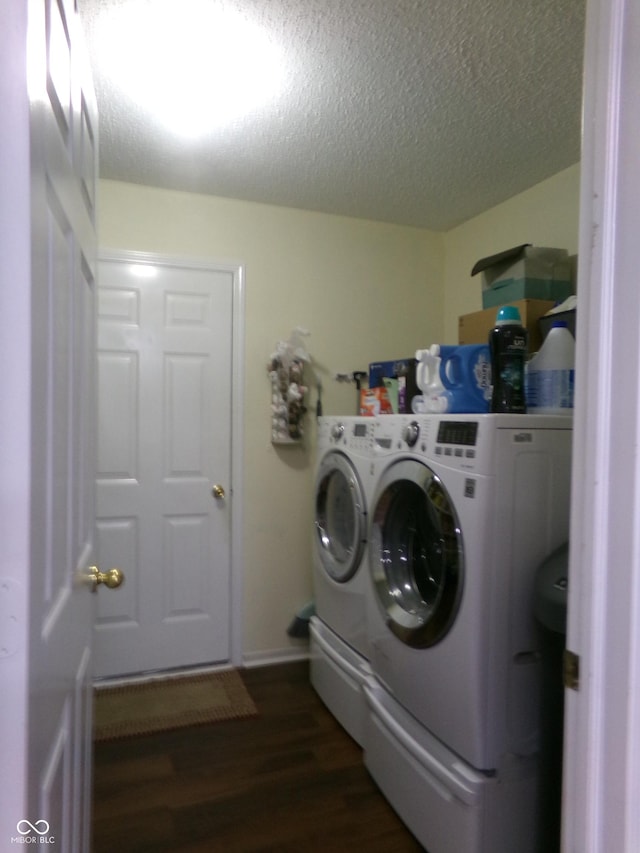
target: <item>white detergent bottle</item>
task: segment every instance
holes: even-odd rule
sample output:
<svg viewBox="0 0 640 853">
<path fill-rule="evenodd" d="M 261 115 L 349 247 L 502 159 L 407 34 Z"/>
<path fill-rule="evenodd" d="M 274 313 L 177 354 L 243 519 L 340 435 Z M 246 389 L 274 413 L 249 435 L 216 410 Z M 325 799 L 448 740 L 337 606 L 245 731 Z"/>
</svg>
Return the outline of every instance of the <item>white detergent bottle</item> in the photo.
<svg viewBox="0 0 640 853">
<path fill-rule="evenodd" d="M 417 361 L 416 370 L 416 383 L 423 393 L 413 398 L 412 408 L 415 413 L 445 413 L 450 410 L 451 394 L 443 386 L 440 375 L 440 368 L 441 362 L 439 345 L 432 345 L 429 349 L 417 350 L 415 356 Z"/>
<path fill-rule="evenodd" d="M 548 333 L 541 348 L 528 364 L 527 373 L 527 410 L 533 414 L 572 414 L 573 410 L 575 357 L 575 340 L 564 321 L 555 321 Z"/>
</svg>

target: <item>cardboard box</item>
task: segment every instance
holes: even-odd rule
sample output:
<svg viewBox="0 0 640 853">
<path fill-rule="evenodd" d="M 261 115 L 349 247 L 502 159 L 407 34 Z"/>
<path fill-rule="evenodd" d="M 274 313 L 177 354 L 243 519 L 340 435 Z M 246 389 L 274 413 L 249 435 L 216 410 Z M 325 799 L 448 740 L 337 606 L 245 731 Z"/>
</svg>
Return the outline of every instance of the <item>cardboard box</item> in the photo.
<svg viewBox="0 0 640 853">
<path fill-rule="evenodd" d="M 562 302 L 574 292 L 571 280 L 571 265 L 567 250 L 532 246 L 528 244 L 523 244 L 480 260 L 473 267 L 471 276 L 481 273 L 482 285 L 482 303 L 484 308 L 505 305 L 521 299 L 538 299 Z"/>
<path fill-rule="evenodd" d="M 459 321 L 458 343 L 462 344 L 487 343 L 489 334 L 495 323 L 498 308 L 494 307 L 460 316 Z M 540 348 L 542 341 L 542 335 L 539 325 L 540 318 L 555 306 L 555 301 L 549 300 L 539 300 L 523 299 L 507 303 L 519 308 L 522 324 L 529 333 L 528 351 L 533 354 Z"/>
<path fill-rule="evenodd" d="M 497 307 L 520 300 L 527 299 L 551 301 L 555 304 L 562 302 L 572 294 L 572 286 L 570 282 L 565 282 L 525 278 L 496 284 L 489 289 L 483 290 L 482 297 L 483 308 Z"/>
</svg>

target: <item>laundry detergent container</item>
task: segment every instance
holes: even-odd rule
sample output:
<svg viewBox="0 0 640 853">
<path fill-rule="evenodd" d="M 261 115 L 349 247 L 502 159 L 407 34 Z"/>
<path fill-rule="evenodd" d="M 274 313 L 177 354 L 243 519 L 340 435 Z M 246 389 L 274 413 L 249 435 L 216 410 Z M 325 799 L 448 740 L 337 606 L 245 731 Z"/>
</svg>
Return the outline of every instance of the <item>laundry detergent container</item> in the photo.
<svg viewBox="0 0 640 853">
<path fill-rule="evenodd" d="M 447 345 L 433 344 L 428 349 L 416 351 L 416 382 L 422 393 L 413 399 L 412 404 L 413 411 L 417 413 L 488 413 L 491 394 L 491 369 L 489 347 L 485 344 L 463 345 Z"/>
</svg>

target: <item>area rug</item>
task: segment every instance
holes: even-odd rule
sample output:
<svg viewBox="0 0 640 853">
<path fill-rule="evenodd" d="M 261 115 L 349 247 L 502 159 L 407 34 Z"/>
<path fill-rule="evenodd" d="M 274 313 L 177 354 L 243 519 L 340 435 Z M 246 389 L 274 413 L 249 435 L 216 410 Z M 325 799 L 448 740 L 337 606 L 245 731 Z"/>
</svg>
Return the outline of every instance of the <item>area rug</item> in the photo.
<svg viewBox="0 0 640 853">
<path fill-rule="evenodd" d="M 257 709 L 237 670 L 226 670 L 220 672 L 181 677 L 175 677 L 95 689 L 94 714 L 94 738 L 96 742 L 165 731 L 191 726 L 257 716 Z"/>
</svg>

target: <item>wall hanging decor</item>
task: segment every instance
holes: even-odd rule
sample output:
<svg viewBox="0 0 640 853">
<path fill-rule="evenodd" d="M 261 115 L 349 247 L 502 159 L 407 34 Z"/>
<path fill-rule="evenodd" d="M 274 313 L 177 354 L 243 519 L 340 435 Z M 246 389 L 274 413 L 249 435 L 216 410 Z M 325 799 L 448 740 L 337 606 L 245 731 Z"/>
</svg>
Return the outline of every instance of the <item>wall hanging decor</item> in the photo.
<svg viewBox="0 0 640 853">
<path fill-rule="evenodd" d="M 304 372 L 311 362 L 311 358 L 304 345 L 303 338 L 309 335 L 308 331 L 297 326 L 292 332 L 288 340 L 278 342 L 275 351 L 270 357 L 267 369 L 272 389 L 271 407 L 272 411 L 271 424 L 271 439 L 273 444 L 297 444 L 302 440 L 304 432 L 304 417 L 306 410 L 305 399 L 308 389 L 304 382 Z"/>
</svg>

